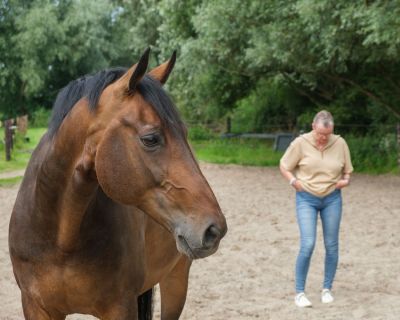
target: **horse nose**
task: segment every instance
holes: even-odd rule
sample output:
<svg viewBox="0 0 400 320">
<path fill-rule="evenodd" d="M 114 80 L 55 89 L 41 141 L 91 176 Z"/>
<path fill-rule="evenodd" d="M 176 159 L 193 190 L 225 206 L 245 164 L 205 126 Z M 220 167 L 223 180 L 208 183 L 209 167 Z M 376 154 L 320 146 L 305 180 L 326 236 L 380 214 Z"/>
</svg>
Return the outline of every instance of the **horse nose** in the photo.
<svg viewBox="0 0 400 320">
<path fill-rule="evenodd" d="M 202 244 L 204 249 L 210 249 L 215 247 L 218 243 L 222 236 L 222 230 L 219 229 L 215 224 L 211 224 L 205 231 L 203 237 Z"/>
</svg>

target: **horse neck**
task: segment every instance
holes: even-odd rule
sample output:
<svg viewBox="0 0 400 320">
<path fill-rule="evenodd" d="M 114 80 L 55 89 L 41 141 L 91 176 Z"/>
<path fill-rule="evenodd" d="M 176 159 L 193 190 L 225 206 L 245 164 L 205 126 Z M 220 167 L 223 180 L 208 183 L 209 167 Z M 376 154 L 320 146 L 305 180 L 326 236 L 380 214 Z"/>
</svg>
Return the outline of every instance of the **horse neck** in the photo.
<svg viewBox="0 0 400 320">
<path fill-rule="evenodd" d="M 55 239 L 57 247 L 64 252 L 71 252 L 79 246 L 79 232 L 82 221 L 90 203 L 94 196 L 98 186 L 96 178 L 92 176 L 93 169 L 84 162 L 89 155 L 85 151 L 86 137 L 90 122 L 91 115 L 86 103 L 79 102 L 65 119 L 50 143 L 48 150 L 37 176 L 36 199 L 40 213 L 44 216 L 44 220 L 51 223 L 56 231 Z M 44 227 L 49 227 L 45 222 Z"/>
</svg>

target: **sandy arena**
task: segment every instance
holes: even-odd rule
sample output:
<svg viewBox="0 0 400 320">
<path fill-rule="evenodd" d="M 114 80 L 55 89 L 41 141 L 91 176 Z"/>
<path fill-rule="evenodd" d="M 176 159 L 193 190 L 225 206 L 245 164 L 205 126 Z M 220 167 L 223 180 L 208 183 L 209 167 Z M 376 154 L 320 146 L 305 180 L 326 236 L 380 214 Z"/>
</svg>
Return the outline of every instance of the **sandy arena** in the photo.
<svg viewBox="0 0 400 320">
<path fill-rule="evenodd" d="M 318 240 L 311 264 L 306 291 L 314 306 L 308 309 L 298 309 L 294 304 L 294 268 L 299 239 L 294 210 L 294 192 L 280 175 L 277 168 L 266 168 L 202 164 L 202 168 L 212 187 L 226 216 L 229 230 L 216 254 L 203 260 L 195 261 L 192 266 L 187 300 L 181 319 L 213 319 L 217 320 L 236 319 L 309 319 L 333 319 L 337 320 L 366 319 L 398 320 L 400 316 L 400 176 L 382 176 L 354 175 L 351 186 L 343 191 L 344 207 L 340 239 L 340 261 L 333 290 L 336 300 L 330 305 L 321 304 L 319 296 L 322 284 L 324 251 L 321 224 L 318 225 Z M 23 319 L 19 290 L 13 276 L 8 250 L 8 223 L 18 187 L 0 189 L 0 320 Z M 72 315 L 66 319 L 82 320 L 95 318 L 82 315 Z M 159 305 L 156 300 L 154 319 L 159 319 Z"/>
</svg>

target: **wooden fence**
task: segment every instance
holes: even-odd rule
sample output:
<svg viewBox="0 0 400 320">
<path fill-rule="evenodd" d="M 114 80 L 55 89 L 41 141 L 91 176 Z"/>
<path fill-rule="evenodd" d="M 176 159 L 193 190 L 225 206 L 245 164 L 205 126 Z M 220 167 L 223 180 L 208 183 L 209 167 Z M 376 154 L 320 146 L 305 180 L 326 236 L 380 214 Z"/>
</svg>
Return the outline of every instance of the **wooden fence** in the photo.
<svg viewBox="0 0 400 320">
<path fill-rule="evenodd" d="M 14 119 L 8 119 L 4 121 L 4 140 L 6 161 L 10 161 L 11 159 L 12 150 L 14 146 L 14 141 L 15 131 L 17 130 L 21 135 L 25 137 L 28 127 L 28 117 L 29 116 L 25 115 L 16 118 L 16 122 Z"/>
</svg>

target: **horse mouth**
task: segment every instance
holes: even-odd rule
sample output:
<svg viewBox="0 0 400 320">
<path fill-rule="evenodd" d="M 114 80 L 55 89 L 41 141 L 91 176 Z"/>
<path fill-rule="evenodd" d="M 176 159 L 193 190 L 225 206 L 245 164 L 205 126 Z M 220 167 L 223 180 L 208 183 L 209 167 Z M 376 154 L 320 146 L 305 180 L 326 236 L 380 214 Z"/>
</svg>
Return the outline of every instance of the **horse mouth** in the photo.
<svg viewBox="0 0 400 320">
<path fill-rule="evenodd" d="M 191 247 L 185 237 L 181 235 L 177 235 L 177 247 L 178 251 L 187 256 L 192 260 L 204 258 L 216 252 L 218 248 L 218 246 L 214 246 L 216 247 L 210 249 L 194 248 Z"/>
<path fill-rule="evenodd" d="M 178 235 L 177 238 L 177 248 L 181 253 L 186 255 L 191 259 L 193 260 L 197 258 L 196 254 L 195 254 L 190 246 L 184 236 L 180 235 Z"/>
</svg>

